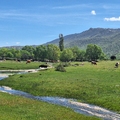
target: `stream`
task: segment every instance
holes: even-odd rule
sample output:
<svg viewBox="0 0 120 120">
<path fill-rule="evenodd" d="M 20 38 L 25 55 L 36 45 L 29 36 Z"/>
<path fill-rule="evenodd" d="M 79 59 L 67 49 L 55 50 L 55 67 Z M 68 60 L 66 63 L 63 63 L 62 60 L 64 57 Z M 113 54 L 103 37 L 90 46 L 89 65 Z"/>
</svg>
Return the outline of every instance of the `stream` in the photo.
<svg viewBox="0 0 120 120">
<path fill-rule="evenodd" d="M 46 102 L 53 104 L 59 105 L 62 106 L 73 109 L 75 112 L 86 115 L 91 116 L 95 116 L 100 118 L 104 120 L 120 120 L 120 114 L 118 114 L 114 112 L 108 110 L 100 107 L 98 106 L 93 105 L 84 103 L 77 102 L 77 100 L 73 99 L 69 99 L 58 97 L 46 97 L 38 96 L 34 96 L 28 93 L 21 91 L 12 89 L 12 88 L 5 86 L 0 86 L 0 92 L 3 92 L 15 95 L 21 96 L 32 99 L 37 100 L 43 101 Z M 0 80 L 1 80 L 7 76 L 2 75 L 4 76 L 1 77 L 0 75 Z"/>
</svg>

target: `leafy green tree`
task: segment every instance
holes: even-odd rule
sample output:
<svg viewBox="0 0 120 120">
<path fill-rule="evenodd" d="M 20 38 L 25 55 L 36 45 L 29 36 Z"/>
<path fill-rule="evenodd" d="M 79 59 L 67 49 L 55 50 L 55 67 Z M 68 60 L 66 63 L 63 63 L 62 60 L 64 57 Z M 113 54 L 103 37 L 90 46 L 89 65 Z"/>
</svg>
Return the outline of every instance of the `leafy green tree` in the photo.
<svg viewBox="0 0 120 120">
<path fill-rule="evenodd" d="M 47 58 L 47 47 L 43 45 L 40 45 L 36 47 L 35 52 L 34 50 L 35 59 L 43 61 Z"/>
<path fill-rule="evenodd" d="M 76 47 L 69 48 L 72 50 L 73 54 L 73 60 L 77 60 L 78 56 L 80 52 L 80 49 L 79 48 L 75 46 Z"/>
<path fill-rule="evenodd" d="M 5 59 L 7 56 L 8 49 L 6 48 L 1 48 L 0 51 L 0 55 L 2 59 Z"/>
<path fill-rule="evenodd" d="M 93 44 L 89 44 L 88 46 L 87 44 L 86 55 L 87 59 L 90 60 L 96 60 L 100 58 L 103 53 L 101 48 L 98 46 Z"/>
<path fill-rule="evenodd" d="M 67 62 L 72 60 L 74 57 L 73 53 L 71 49 L 67 48 L 68 49 L 64 49 L 61 53 L 60 58 L 60 60 L 66 62 L 67 60 Z"/>
<path fill-rule="evenodd" d="M 86 59 L 85 54 L 87 53 L 83 50 L 80 50 L 78 56 L 77 55 L 77 60 L 81 61 L 85 61 Z"/>
<path fill-rule="evenodd" d="M 59 34 L 59 40 L 60 38 L 59 45 L 60 51 L 63 51 L 64 49 L 64 39 L 63 34 Z"/>
<path fill-rule="evenodd" d="M 13 53 L 9 51 L 10 52 L 7 52 L 6 56 L 10 58 L 13 58 L 14 57 Z"/>
<path fill-rule="evenodd" d="M 52 44 L 48 44 L 50 45 L 47 45 L 47 58 L 50 60 L 55 61 L 59 60 L 60 54 L 60 50 L 58 46 Z"/>
<path fill-rule="evenodd" d="M 17 54 L 19 52 L 20 54 L 20 50 L 18 50 L 14 48 L 10 48 L 9 50 L 8 48 L 9 55 L 7 52 L 7 57 L 10 57 L 12 59 L 18 59 L 19 58 L 20 60 L 21 56 L 18 57 Z M 12 53 L 12 55 L 9 54 Z"/>
<path fill-rule="evenodd" d="M 29 56 L 32 60 L 34 58 L 34 54 L 35 48 L 33 46 L 29 46 L 27 45 L 23 47 L 22 50 L 25 50 L 29 52 L 30 54 L 30 56 Z"/>
<path fill-rule="evenodd" d="M 14 57 L 17 59 L 21 59 L 21 50 L 15 50 Z"/>
<path fill-rule="evenodd" d="M 78 60 L 81 61 L 85 60 L 85 51 L 84 50 L 80 50 L 80 47 L 79 49 L 76 45 L 75 47 L 72 47 L 71 49 L 73 53 L 73 60 L 78 61 Z"/>
<path fill-rule="evenodd" d="M 24 60 L 31 59 L 31 56 L 29 52 L 25 50 L 21 50 L 21 59 Z"/>
</svg>

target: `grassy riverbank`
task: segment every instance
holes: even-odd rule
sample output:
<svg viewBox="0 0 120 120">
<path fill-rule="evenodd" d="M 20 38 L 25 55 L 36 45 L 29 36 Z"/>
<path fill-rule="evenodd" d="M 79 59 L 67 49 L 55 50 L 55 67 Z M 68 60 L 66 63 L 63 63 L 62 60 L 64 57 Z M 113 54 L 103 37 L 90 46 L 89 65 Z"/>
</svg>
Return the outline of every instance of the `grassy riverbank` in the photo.
<svg viewBox="0 0 120 120">
<path fill-rule="evenodd" d="M 55 105 L 50 104 L 43 102 L 29 99 L 12 95 L 7 94 L 5 93 L 1 93 L 0 91 L 0 120 L 98 120 L 97 118 L 84 116 L 74 112 L 70 109 Z"/>
<path fill-rule="evenodd" d="M 59 72 L 52 69 L 36 72 L 38 73 L 18 74 L 14 75 L 1 81 L 0 80 L 0 85 L 4 85 L 9 86 L 15 89 L 21 90 L 32 94 L 38 96 L 59 96 L 67 98 L 74 98 L 80 100 L 80 101 L 89 103 L 101 106 L 106 108 L 110 110 L 116 111 L 120 114 L 120 106 L 119 108 L 120 102 L 120 68 L 114 68 L 115 61 L 101 61 L 103 62 L 98 62 L 98 65 L 92 65 L 88 62 L 85 62 L 84 65 L 74 66 L 67 67 L 65 68 L 67 72 Z M 33 63 L 28 65 L 31 66 L 32 64 L 36 64 L 37 63 Z"/>
</svg>

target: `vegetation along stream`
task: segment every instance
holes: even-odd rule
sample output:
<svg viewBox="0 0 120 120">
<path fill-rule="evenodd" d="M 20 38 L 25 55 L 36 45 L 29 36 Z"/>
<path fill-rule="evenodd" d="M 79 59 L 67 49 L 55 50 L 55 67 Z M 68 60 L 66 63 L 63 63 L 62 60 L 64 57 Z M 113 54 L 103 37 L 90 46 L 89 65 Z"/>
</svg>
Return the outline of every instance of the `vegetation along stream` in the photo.
<svg viewBox="0 0 120 120">
<path fill-rule="evenodd" d="M 21 91 L 15 90 L 7 86 L 0 86 L 0 90 L 1 92 L 5 92 L 10 94 L 22 96 L 28 98 L 42 101 L 47 102 L 53 104 L 55 104 L 66 107 L 73 109 L 75 112 L 86 115 L 91 116 L 96 116 L 103 119 L 104 120 L 120 120 L 120 114 L 118 114 L 114 112 L 107 110 L 98 106 L 88 104 L 84 103 L 77 102 L 77 100 L 73 99 L 69 99 L 58 97 L 50 97 L 38 96 L 34 96 L 28 93 Z M 7 77 L 12 73 L 0 73 L 0 80 L 1 80 L 6 77 Z"/>
<path fill-rule="evenodd" d="M 46 97 L 38 96 L 34 96 L 28 93 L 21 91 L 15 90 L 9 87 L 5 86 L 0 86 L 0 91 L 3 92 L 15 95 L 17 95 L 32 99 L 38 100 L 46 102 L 53 104 L 55 104 L 70 108 L 74 110 L 74 111 L 79 113 L 82 114 L 90 116 L 96 116 L 103 119 L 104 120 L 120 120 L 120 114 L 118 114 L 114 112 L 107 110 L 98 106 L 88 104 L 84 103 L 77 102 L 77 100 L 73 99 L 69 99 L 57 97 Z M 1 80 L 5 77 L 6 77 L 5 75 L 1 75 L 0 80 Z"/>
</svg>

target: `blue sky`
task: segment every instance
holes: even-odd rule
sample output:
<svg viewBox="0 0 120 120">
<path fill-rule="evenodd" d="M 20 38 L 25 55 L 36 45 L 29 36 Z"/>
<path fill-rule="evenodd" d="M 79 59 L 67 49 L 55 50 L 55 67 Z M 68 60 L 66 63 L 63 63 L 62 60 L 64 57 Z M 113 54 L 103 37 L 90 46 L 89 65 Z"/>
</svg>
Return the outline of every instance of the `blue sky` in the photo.
<svg viewBox="0 0 120 120">
<path fill-rule="evenodd" d="M 107 0 L 57 0 L 0 0 L 0 47 L 5 46 L 11 46 L 16 45 L 14 46 L 36 45 L 40 45 L 58 38 L 61 33 L 65 36 L 70 34 L 79 33 L 89 29 L 90 28 L 120 28 L 120 0 L 115 0 L 113 1 Z"/>
</svg>

